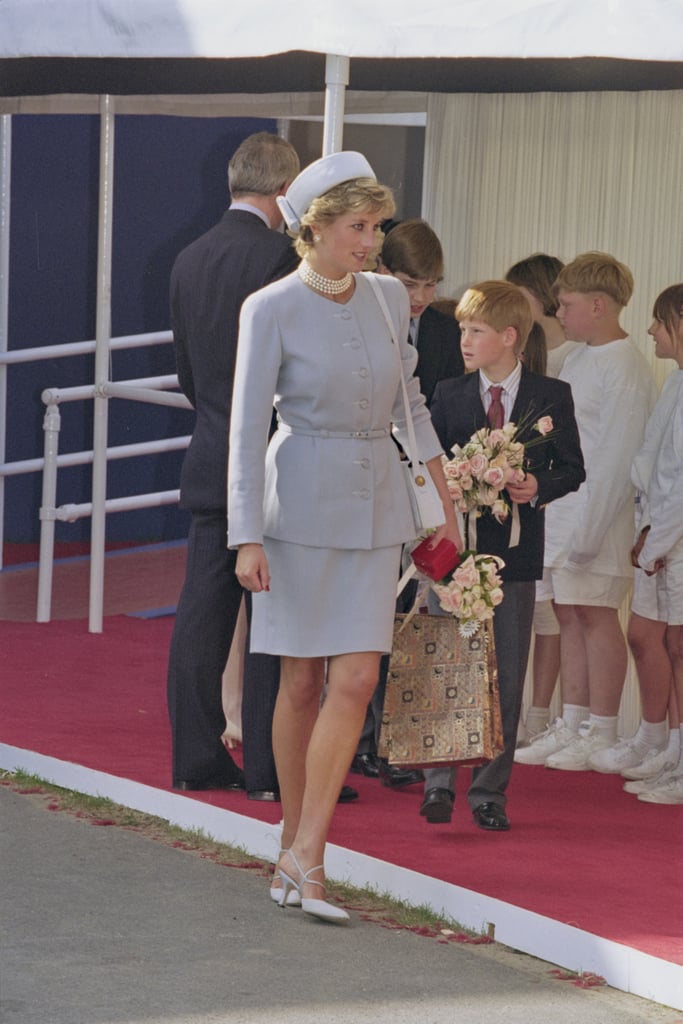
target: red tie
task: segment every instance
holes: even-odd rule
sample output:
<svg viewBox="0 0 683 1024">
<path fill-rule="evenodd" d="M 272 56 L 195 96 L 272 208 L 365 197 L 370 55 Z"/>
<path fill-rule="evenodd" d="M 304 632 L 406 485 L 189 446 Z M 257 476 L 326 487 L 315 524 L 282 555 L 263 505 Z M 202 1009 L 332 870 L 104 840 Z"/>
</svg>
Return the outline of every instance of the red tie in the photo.
<svg viewBox="0 0 683 1024">
<path fill-rule="evenodd" d="M 487 417 L 489 426 L 493 429 L 498 429 L 503 427 L 505 416 L 504 409 L 501 396 L 504 389 L 500 386 L 490 386 L 489 391 L 491 402 L 488 410 Z"/>
</svg>

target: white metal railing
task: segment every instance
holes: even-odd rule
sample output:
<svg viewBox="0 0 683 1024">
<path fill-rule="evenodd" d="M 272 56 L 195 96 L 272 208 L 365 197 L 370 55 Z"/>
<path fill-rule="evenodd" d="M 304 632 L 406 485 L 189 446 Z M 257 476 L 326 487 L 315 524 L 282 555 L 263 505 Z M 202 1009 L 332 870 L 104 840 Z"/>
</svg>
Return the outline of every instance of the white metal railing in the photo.
<svg viewBox="0 0 683 1024">
<path fill-rule="evenodd" d="M 72 522 L 93 515 L 93 502 L 56 506 L 58 468 L 94 463 L 94 450 L 59 454 L 59 437 L 61 426 L 60 404 L 75 401 L 118 398 L 179 408 L 192 409 L 184 395 L 164 390 L 178 387 L 177 375 L 161 376 L 62 388 L 46 388 L 41 395 L 46 408 L 43 422 L 44 438 L 44 457 L 0 464 L 0 481 L 9 476 L 43 471 L 41 506 L 39 516 L 41 525 L 36 622 L 50 622 L 53 578 L 55 523 L 59 521 Z M 105 468 L 108 461 L 185 449 L 190 442 L 190 434 L 164 439 L 107 447 L 104 454 Z M 178 502 L 178 489 L 110 499 L 104 498 L 105 513 L 161 506 Z M 26 350 L 29 361 L 80 354 L 84 351 L 92 351 L 94 341 Z M 130 336 L 112 340 L 112 347 L 145 347 L 149 344 L 168 343 L 173 339 L 169 331 L 153 335 Z M 100 558 L 96 558 L 91 548 L 91 599 L 94 587 L 96 606 L 103 606 L 104 570 L 104 547 Z M 14 352 L 6 362 L 22 363 L 22 352 Z"/>
<path fill-rule="evenodd" d="M 184 395 L 163 390 L 168 387 L 178 387 L 177 375 L 165 376 L 58 389 L 45 389 L 41 395 L 46 408 L 43 424 L 44 434 L 44 455 L 42 460 L 30 460 L 30 464 L 42 463 L 43 479 L 40 513 L 40 545 L 36 621 L 50 622 L 54 558 L 55 523 L 59 521 L 74 522 L 81 518 L 93 516 L 94 501 L 56 506 L 58 468 L 62 465 L 94 464 L 95 450 L 59 456 L 59 436 L 61 425 L 59 406 L 62 402 L 118 398 L 189 409 L 191 405 Z M 177 450 L 188 447 L 190 436 L 177 437 L 106 448 L 104 454 L 105 469 L 111 459 L 128 458 Z M 179 491 L 175 490 L 104 499 L 104 514 L 178 503 Z M 100 553 L 95 553 L 91 544 L 90 583 L 91 606 L 103 609 L 104 577 L 104 544 Z M 14 470 L 27 465 L 14 463 Z"/>
</svg>

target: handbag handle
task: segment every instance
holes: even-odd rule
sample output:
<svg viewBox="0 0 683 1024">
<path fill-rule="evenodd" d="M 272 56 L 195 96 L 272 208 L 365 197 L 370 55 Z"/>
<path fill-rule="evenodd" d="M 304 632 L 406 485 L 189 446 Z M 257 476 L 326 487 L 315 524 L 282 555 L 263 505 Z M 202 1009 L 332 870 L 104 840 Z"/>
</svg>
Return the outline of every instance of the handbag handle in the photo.
<svg viewBox="0 0 683 1024">
<path fill-rule="evenodd" d="M 395 348 L 399 362 L 401 387 L 405 411 L 406 426 L 408 437 L 408 459 L 412 466 L 425 465 L 419 458 L 414 427 L 404 375 L 400 349 L 395 326 L 390 314 L 383 292 L 376 279 L 376 275 L 372 273 L 367 273 L 362 276 L 367 279 L 374 293 L 389 328 L 393 344 Z"/>
</svg>

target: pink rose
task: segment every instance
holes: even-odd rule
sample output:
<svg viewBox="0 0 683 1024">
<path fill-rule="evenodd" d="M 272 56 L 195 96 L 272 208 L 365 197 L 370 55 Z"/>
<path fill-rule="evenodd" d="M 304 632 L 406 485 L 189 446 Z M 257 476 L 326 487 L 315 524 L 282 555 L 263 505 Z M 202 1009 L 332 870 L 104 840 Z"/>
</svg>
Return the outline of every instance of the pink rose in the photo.
<svg viewBox="0 0 683 1024">
<path fill-rule="evenodd" d="M 460 608 L 462 603 L 462 593 L 458 588 L 454 588 L 450 586 L 434 586 L 433 590 L 439 600 L 440 605 L 444 610 L 455 614 Z"/>
<path fill-rule="evenodd" d="M 501 467 L 495 466 L 488 469 L 484 474 L 483 479 L 485 483 L 499 490 L 503 488 L 506 476 Z"/>
<path fill-rule="evenodd" d="M 507 443 L 508 439 L 504 430 L 505 429 L 494 429 L 489 432 L 488 439 L 488 444 L 492 447 L 499 447 Z"/>
<path fill-rule="evenodd" d="M 553 430 L 554 426 L 551 416 L 545 416 L 540 418 L 535 425 L 535 428 L 543 437 Z"/>
<path fill-rule="evenodd" d="M 470 473 L 477 479 L 481 479 L 488 467 L 488 461 L 485 455 L 478 453 L 470 457 L 469 464 Z"/>
<path fill-rule="evenodd" d="M 460 588 L 470 588 L 479 582 L 479 572 L 473 557 L 470 556 L 458 566 L 453 575 L 453 580 Z"/>
</svg>

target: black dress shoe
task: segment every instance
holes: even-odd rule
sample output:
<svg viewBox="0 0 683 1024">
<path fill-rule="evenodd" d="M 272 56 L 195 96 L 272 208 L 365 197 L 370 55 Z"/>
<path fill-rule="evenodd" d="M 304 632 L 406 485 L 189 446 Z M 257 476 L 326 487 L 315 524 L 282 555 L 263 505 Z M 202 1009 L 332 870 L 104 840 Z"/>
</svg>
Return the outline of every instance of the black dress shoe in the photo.
<svg viewBox="0 0 683 1024">
<path fill-rule="evenodd" d="M 508 831 L 510 828 L 510 823 L 508 818 L 503 809 L 494 803 L 490 802 L 485 802 L 473 809 L 473 818 L 478 827 L 485 830 L 496 831 Z"/>
<path fill-rule="evenodd" d="M 371 753 L 360 753 L 355 756 L 351 765 L 351 772 L 363 775 L 370 778 L 378 778 L 380 773 L 377 756 Z"/>
<path fill-rule="evenodd" d="M 184 791 L 221 790 L 237 791 L 245 789 L 244 775 L 241 769 L 236 766 L 230 774 L 219 775 L 197 779 L 177 780 L 173 782 L 173 788 Z"/>
<path fill-rule="evenodd" d="M 340 803 L 350 802 L 355 800 L 359 797 L 358 791 L 347 785 L 344 785 L 341 790 L 337 801 Z"/>
<path fill-rule="evenodd" d="M 383 786 L 397 788 L 418 783 L 424 782 L 424 776 L 422 771 L 418 769 L 405 768 L 389 764 L 385 759 L 378 758 L 377 761 L 381 783 Z"/>
<path fill-rule="evenodd" d="M 279 790 L 273 790 L 264 789 L 260 790 L 247 790 L 247 798 L 250 800 L 266 802 L 279 802 L 281 798 Z"/>
<path fill-rule="evenodd" d="M 438 787 L 427 790 L 420 808 L 419 812 L 421 816 L 425 817 L 428 823 L 449 823 L 451 820 L 455 796 L 453 792 L 445 788 Z"/>
</svg>

